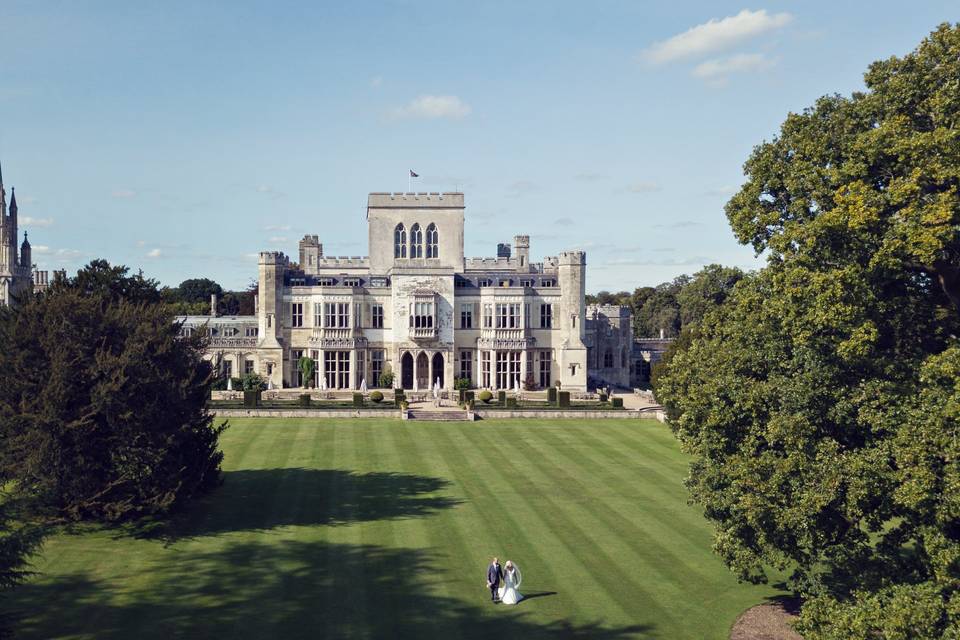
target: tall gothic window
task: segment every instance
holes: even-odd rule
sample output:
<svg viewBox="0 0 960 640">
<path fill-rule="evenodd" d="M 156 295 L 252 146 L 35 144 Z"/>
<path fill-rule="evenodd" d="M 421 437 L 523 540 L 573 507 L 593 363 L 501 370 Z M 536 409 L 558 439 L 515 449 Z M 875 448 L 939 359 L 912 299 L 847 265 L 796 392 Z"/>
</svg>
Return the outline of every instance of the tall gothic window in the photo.
<svg viewBox="0 0 960 640">
<path fill-rule="evenodd" d="M 422 240 L 423 242 L 421 226 L 416 222 L 411 229 L 410 234 L 410 257 L 411 259 L 423 257 L 423 253 Z"/>
<path fill-rule="evenodd" d="M 438 232 L 435 224 L 431 223 L 427 228 L 426 233 L 426 258 L 439 258 L 438 243 Z"/>
<path fill-rule="evenodd" d="M 395 258 L 407 258 L 406 235 L 406 231 L 404 226 L 401 222 L 395 229 Z"/>
</svg>

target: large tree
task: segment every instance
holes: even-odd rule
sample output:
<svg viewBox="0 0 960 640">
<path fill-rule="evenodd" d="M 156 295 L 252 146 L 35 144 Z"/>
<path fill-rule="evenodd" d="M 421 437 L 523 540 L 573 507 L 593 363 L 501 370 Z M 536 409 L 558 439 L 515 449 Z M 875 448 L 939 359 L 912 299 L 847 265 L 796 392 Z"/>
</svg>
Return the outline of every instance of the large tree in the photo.
<svg viewBox="0 0 960 640">
<path fill-rule="evenodd" d="M 767 254 L 767 267 L 741 281 L 724 304 L 708 313 L 656 383 L 682 447 L 694 457 L 687 485 L 716 527 L 715 549 L 745 579 L 762 581 L 770 567 L 791 571 L 793 585 L 808 598 L 800 620 L 808 639 L 940 638 L 960 635 L 960 281 L 960 26 L 943 25 L 907 56 L 873 63 L 865 76 L 866 91 L 847 97 L 829 95 L 801 114 L 790 114 L 775 139 L 756 148 L 745 165 L 746 183 L 725 209 L 738 239 Z"/>
<path fill-rule="evenodd" d="M 155 284 L 138 276 L 128 276 L 125 268 L 95 262 L 72 278 L 61 281 L 46 294 L 26 299 L 18 306 L 0 309 L 0 436 L 0 479 L 8 479 L 20 498 L 39 513 L 57 518 L 114 520 L 166 512 L 193 495 L 217 483 L 222 456 L 217 445 L 222 426 L 215 426 L 206 405 L 212 380 L 210 365 L 202 359 L 203 337 L 183 337 L 165 305 L 161 304 Z"/>
</svg>

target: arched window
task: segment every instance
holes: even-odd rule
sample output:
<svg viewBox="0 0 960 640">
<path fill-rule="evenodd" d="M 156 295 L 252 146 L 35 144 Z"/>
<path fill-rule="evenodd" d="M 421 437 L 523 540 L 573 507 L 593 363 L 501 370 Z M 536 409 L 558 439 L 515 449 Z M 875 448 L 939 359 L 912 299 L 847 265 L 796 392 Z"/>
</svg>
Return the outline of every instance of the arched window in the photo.
<svg viewBox="0 0 960 640">
<path fill-rule="evenodd" d="M 395 258 L 406 258 L 407 254 L 406 239 L 406 232 L 403 224 L 401 222 L 395 229 Z"/>
<path fill-rule="evenodd" d="M 422 244 L 423 242 L 421 226 L 416 222 L 411 229 L 410 234 L 410 249 L 409 256 L 411 259 L 423 257 L 423 249 Z"/>
<path fill-rule="evenodd" d="M 427 228 L 426 233 L 426 258 L 439 258 L 438 237 L 438 232 L 435 224 L 431 223 Z"/>
<path fill-rule="evenodd" d="M 604 359 L 603 368 L 613 368 L 613 354 L 611 350 L 607 349 L 604 354 Z"/>
</svg>

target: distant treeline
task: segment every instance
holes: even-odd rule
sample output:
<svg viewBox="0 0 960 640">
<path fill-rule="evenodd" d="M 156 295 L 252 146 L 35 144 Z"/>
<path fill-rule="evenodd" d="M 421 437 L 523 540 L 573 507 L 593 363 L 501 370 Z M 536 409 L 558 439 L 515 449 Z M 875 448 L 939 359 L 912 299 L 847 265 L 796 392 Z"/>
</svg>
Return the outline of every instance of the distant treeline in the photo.
<svg viewBox="0 0 960 640">
<path fill-rule="evenodd" d="M 633 316 L 633 334 L 637 338 L 659 337 L 662 330 L 664 337 L 677 337 L 683 328 L 696 323 L 713 307 L 723 302 L 730 293 L 737 282 L 743 278 L 744 272 L 738 268 L 711 264 L 691 276 L 685 274 L 655 287 L 638 287 L 632 293 L 625 291 L 613 293 L 606 291 L 586 295 L 587 304 L 605 304 L 630 306 Z"/>
</svg>

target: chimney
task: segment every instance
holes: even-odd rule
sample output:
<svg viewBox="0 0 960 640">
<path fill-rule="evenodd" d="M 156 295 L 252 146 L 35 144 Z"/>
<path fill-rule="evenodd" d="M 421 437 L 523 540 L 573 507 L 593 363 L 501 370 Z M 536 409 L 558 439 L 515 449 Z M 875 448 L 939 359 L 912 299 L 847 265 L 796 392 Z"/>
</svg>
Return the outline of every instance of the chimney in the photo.
<svg viewBox="0 0 960 640">
<path fill-rule="evenodd" d="M 210 303 L 211 304 L 210 311 L 210 317 L 217 317 L 218 313 L 217 309 L 218 305 L 218 297 L 216 293 L 212 293 Z"/>
</svg>

